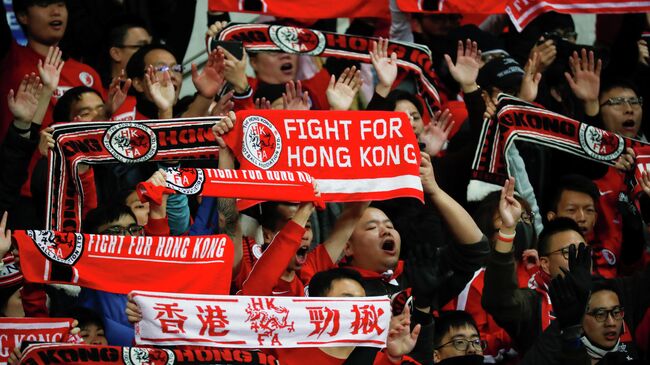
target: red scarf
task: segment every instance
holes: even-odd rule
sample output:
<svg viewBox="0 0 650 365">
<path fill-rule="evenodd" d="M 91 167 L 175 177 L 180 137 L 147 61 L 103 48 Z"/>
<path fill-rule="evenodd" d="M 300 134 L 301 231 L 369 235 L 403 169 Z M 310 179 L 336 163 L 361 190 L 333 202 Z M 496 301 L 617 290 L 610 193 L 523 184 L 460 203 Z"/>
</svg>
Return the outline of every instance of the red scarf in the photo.
<svg viewBox="0 0 650 365">
<path fill-rule="evenodd" d="M 505 9 L 516 28 L 520 32 L 531 22 L 538 16 L 546 12 L 555 11 L 568 14 L 577 13 L 644 13 L 650 11 L 650 4 L 646 1 L 634 1 L 590 0 L 509 0 Z"/>
<path fill-rule="evenodd" d="M 341 17 L 348 18 L 366 17 L 375 18 L 384 18 L 389 16 L 388 2 L 383 0 L 367 0 L 337 1 L 329 2 L 325 5 L 321 0 L 304 0 L 300 1 L 288 0 L 258 0 L 254 1 L 234 0 L 209 0 L 208 7 L 211 12 L 237 12 L 258 13 L 276 16 L 276 17 L 291 18 L 319 19 L 328 18 L 337 18 Z"/>
<path fill-rule="evenodd" d="M 39 283 L 55 283 L 72 284 L 114 293 L 126 294 L 135 289 L 178 292 L 179 293 L 202 293 L 225 294 L 229 293 L 232 268 L 233 252 L 232 240 L 226 235 L 161 237 L 110 236 L 48 231 L 14 231 L 13 237 L 17 241 L 21 255 L 21 267 L 27 281 Z"/>
<path fill-rule="evenodd" d="M 555 318 L 553 314 L 552 304 L 548 292 L 548 288 L 551 281 L 550 275 L 540 268 L 531 277 L 529 281 L 529 288 L 533 289 L 540 295 L 541 305 L 541 318 L 542 331 L 546 329 Z"/>
<path fill-rule="evenodd" d="M 273 356 L 260 352 L 236 349 L 220 348 L 184 347 L 166 349 L 162 348 L 132 347 L 104 346 L 53 344 L 35 344 L 27 347 L 23 352 L 22 364 L 38 365 L 59 364 L 90 364 L 113 365 L 140 365 L 207 364 L 240 365 L 279 365 L 279 363 Z"/>
<path fill-rule="evenodd" d="M 380 279 L 386 283 L 390 283 L 397 279 L 403 272 L 404 266 L 404 261 L 399 260 L 397 265 L 394 270 L 388 270 L 383 273 L 378 273 L 374 271 L 364 269 L 353 266 L 347 266 L 350 268 L 360 273 L 363 279 Z"/>
<path fill-rule="evenodd" d="M 236 24 L 228 26 L 218 34 L 218 40 L 241 41 L 248 51 L 275 51 L 324 57 L 339 57 L 367 63 L 371 63 L 369 52 L 373 38 L 354 35 L 332 33 L 304 28 L 261 24 Z M 431 112 L 431 104 L 441 105 L 441 100 L 436 88 L 439 83 L 439 79 L 434 70 L 431 58 L 431 51 L 425 46 L 413 43 L 390 41 L 388 53 L 396 52 L 398 60 L 398 66 L 406 70 L 414 72 L 418 75 L 420 92 L 425 98 L 425 104 Z M 215 39 L 209 38 L 208 43 L 209 52 L 218 45 Z M 323 8 L 332 8 L 336 2 L 329 2 Z M 348 5 L 352 4 L 348 2 L 339 2 Z"/>
<path fill-rule="evenodd" d="M 481 1 L 469 0 L 446 0 L 442 1 L 438 0 L 397 0 L 398 9 L 406 13 L 437 13 L 482 14 L 503 14 L 506 0 L 485 0 Z"/>
<path fill-rule="evenodd" d="M 415 135 L 404 113 L 371 111 L 359 112 L 316 111 L 253 110 L 237 112 L 238 124 L 223 138 L 239 161 L 242 169 L 257 169 L 279 171 L 305 171 L 317 180 L 319 190 L 324 201 L 357 201 L 382 200 L 400 197 L 412 197 L 424 200 L 419 175 L 420 155 Z M 277 197 L 284 200 L 288 197 Z"/>
<path fill-rule="evenodd" d="M 542 145 L 569 153 L 594 161 L 613 166 L 616 160 L 624 153 L 626 148 L 648 145 L 639 141 L 626 138 L 618 135 L 543 109 L 536 105 L 531 104 L 502 93 L 499 97 L 499 108 L 497 112 L 497 119 L 486 120 L 481 133 L 480 143 L 477 148 L 473 164 L 472 179 L 502 186 L 508 175 L 508 169 L 506 156 L 509 148 L 518 140 Z"/>
<path fill-rule="evenodd" d="M 150 161 L 195 159 L 215 159 L 218 152 L 215 138 L 211 129 L 218 117 L 205 118 L 143 121 L 119 123 L 111 122 L 96 122 L 66 123 L 53 125 L 53 136 L 56 146 L 49 152 L 49 177 L 48 182 L 46 227 L 51 229 L 72 232 L 81 232 L 81 208 L 83 204 L 83 188 L 76 172 L 79 163 L 100 164 L 120 162 L 125 163 L 134 163 Z"/>
<path fill-rule="evenodd" d="M 36 342 L 63 342 L 68 341 L 72 322 L 74 320 L 67 318 L 0 318 L 0 364 L 6 364 L 10 354 L 13 353 L 14 347 L 19 347 L 23 341 Z"/>
<path fill-rule="evenodd" d="M 321 199 L 315 196 L 313 181 L 310 175 L 302 172 L 282 171 L 204 169 L 190 168 L 168 168 L 166 172 L 167 186 L 156 186 L 148 182 L 138 183 L 137 192 L 141 202 L 150 201 L 158 205 L 162 204 L 162 195 L 171 193 L 192 194 L 199 194 L 203 196 L 252 199 L 259 200 L 276 200 L 280 197 L 290 197 L 292 201 L 314 201 L 318 207 L 324 208 L 324 204 Z"/>
</svg>

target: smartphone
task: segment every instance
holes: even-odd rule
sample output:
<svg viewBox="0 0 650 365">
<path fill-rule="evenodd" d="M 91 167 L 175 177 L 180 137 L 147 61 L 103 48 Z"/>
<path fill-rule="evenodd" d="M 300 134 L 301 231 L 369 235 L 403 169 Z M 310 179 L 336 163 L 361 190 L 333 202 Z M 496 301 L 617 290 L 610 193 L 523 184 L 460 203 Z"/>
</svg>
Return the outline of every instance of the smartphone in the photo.
<svg viewBox="0 0 650 365">
<path fill-rule="evenodd" d="M 230 53 L 235 57 L 240 60 L 243 58 L 243 43 L 239 41 L 225 41 L 213 40 L 212 49 L 216 49 L 219 46 L 226 50 Z"/>
</svg>

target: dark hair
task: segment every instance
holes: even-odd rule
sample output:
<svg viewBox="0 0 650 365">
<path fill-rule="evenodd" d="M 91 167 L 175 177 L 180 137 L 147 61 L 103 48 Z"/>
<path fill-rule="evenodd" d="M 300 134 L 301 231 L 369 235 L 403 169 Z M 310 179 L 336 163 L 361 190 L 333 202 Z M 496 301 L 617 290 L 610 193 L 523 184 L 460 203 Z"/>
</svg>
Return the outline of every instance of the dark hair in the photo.
<svg viewBox="0 0 650 365">
<path fill-rule="evenodd" d="M 561 177 L 554 186 L 554 192 L 551 196 L 551 205 L 547 207 L 549 211 L 557 212 L 559 202 L 560 202 L 563 191 L 571 191 L 583 193 L 588 195 L 593 199 L 594 203 L 598 202 L 599 196 L 599 191 L 595 183 L 587 177 L 576 174 L 570 174 Z"/>
<path fill-rule="evenodd" d="M 569 231 L 574 231 L 578 233 L 582 237 L 581 229 L 576 222 L 572 219 L 564 217 L 557 217 L 545 224 L 544 229 L 541 233 L 539 237 L 538 244 L 538 248 L 539 256 L 546 256 L 549 252 L 550 241 L 553 236 L 558 233 Z"/>
<path fill-rule="evenodd" d="M 592 276 L 592 280 L 593 286 L 592 285 L 591 295 L 597 292 L 602 291 L 611 291 L 615 293 L 618 297 L 620 302 L 622 297 L 619 289 L 612 280 L 609 280 L 601 276 Z"/>
<path fill-rule="evenodd" d="M 155 50 L 163 50 L 168 52 L 174 56 L 178 60 L 175 54 L 169 48 L 164 45 L 158 44 L 151 44 L 140 47 L 132 56 L 126 66 L 126 71 L 127 77 L 134 79 L 135 78 L 140 78 L 144 77 L 145 67 L 148 65 L 145 65 L 145 58 L 148 53 Z"/>
<path fill-rule="evenodd" d="M 89 308 L 78 306 L 68 312 L 67 317 L 75 318 L 78 322 L 78 327 L 82 329 L 86 326 L 92 324 L 103 329 L 105 327 L 103 319 L 97 312 Z"/>
<path fill-rule="evenodd" d="M 17 18 L 20 13 L 26 13 L 28 8 L 32 6 L 40 6 L 45 7 L 51 4 L 60 3 L 66 3 L 66 0 L 12 0 L 12 9 L 16 16 L 16 20 L 25 35 L 25 36 L 29 36 L 26 28 Z"/>
<path fill-rule="evenodd" d="M 472 217 L 481 231 L 491 240 L 491 235 L 497 231 L 494 228 L 494 222 L 493 220 L 494 216 L 498 211 L 501 191 L 495 191 L 490 193 L 482 200 L 478 204 L 478 206 L 472 215 Z M 515 199 L 521 204 L 523 209 L 527 211 L 531 210 L 530 204 L 523 198 L 515 194 Z"/>
<path fill-rule="evenodd" d="M 24 282 L 22 279 L 19 283 L 4 287 L 0 287 L 0 317 L 4 317 L 4 312 L 6 309 L 9 298 L 18 290 L 23 286 Z"/>
<path fill-rule="evenodd" d="M 599 97 L 605 93 L 615 88 L 630 89 L 634 91 L 636 95 L 639 95 L 639 91 L 638 88 L 634 82 L 628 79 L 616 78 L 608 80 L 604 80 L 600 88 Z"/>
<path fill-rule="evenodd" d="M 86 93 L 93 93 L 99 96 L 103 101 L 102 95 L 96 90 L 92 88 L 85 86 L 77 86 L 66 91 L 59 99 L 54 107 L 53 112 L 53 122 L 68 122 L 72 120 L 70 114 L 73 103 L 81 100 L 81 96 Z"/>
<path fill-rule="evenodd" d="M 108 47 L 118 47 L 124 45 L 124 39 L 127 35 L 129 30 L 133 28 L 142 28 L 146 30 L 150 33 L 148 28 L 142 19 L 134 16 L 126 15 L 120 15 L 118 19 L 112 23 L 107 34 L 107 43 L 106 43 Z"/>
<path fill-rule="evenodd" d="M 261 226 L 275 232 L 278 230 L 280 219 L 283 218 L 278 211 L 278 207 L 281 205 L 295 205 L 297 204 L 287 202 L 269 201 L 261 203 L 261 213 L 259 219 Z"/>
<path fill-rule="evenodd" d="M 355 270 L 347 268 L 335 268 L 329 270 L 318 272 L 310 280 L 308 288 L 309 293 L 309 297 L 326 297 L 332 287 L 333 282 L 337 280 L 349 279 L 357 282 L 363 287 L 363 280 L 360 274 Z"/>
<path fill-rule="evenodd" d="M 442 345 L 442 340 L 452 329 L 456 329 L 464 327 L 473 327 L 480 336 L 477 324 L 471 315 L 465 311 L 456 310 L 444 311 L 439 312 L 439 316 L 435 320 L 433 344 L 435 349 L 436 348 Z"/>
<path fill-rule="evenodd" d="M 131 209 L 122 203 L 120 204 L 106 205 L 95 208 L 87 213 L 83 223 L 83 232 L 86 233 L 94 234 L 98 233 L 99 227 L 105 224 L 119 220 L 123 216 L 127 215 L 132 217 L 137 223 L 137 220 Z"/>
<path fill-rule="evenodd" d="M 387 95 L 386 100 L 391 110 L 394 110 L 398 101 L 405 100 L 411 102 L 417 109 L 419 113 L 423 116 L 423 106 L 421 101 L 414 95 L 406 91 L 397 89 L 393 90 Z"/>
</svg>

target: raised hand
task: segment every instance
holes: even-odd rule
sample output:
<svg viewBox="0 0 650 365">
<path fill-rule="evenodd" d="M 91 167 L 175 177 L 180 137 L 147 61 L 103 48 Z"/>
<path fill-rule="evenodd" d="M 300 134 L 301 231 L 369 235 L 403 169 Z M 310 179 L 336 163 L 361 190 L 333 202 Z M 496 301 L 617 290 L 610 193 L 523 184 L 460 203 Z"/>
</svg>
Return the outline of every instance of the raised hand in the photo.
<svg viewBox="0 0 650 365">
<path fill-rule="evenodd" d="M 425 148 L 424 151 L 431 156 L 436 156 L 443 148 L 455 123 L 448 108 L 443 111 L 436 111 L 430 123 L 423 128 L 423 131 L 420 135 L 419 140 L 425 144 Z"/>
<path fill-rule="evenodd" d="M 228 23 L 227 21 L 218 21 L 210 25 L 206 33 L 207 38 L 208 37 L 214 37 L 220 33 L 223 28 L 225 28 Z"/>
<path fill-rule="evenodd" d="M 546 40 L 545 41 L 543 37 L 539 39 L 542 42 L 534 46 L 531 50 L 529 55 L 529 59 L 533 58 L 533 54 L 538 53 L 540 62 L 538 71 L 543 72 L 554 62 L 557 55 L 557 47 L 552 39 Z"/>
<path fill-rule="evenodd" d="M 514 231 L 522 213 L 522 207 L 518 200 L 514 199 L 515 180 L 512 176 L 506 181 L 501 191 L 501 195 L 499 203 L 499 212 L 502 223 L 502 228 Z"/>
<path fill-rule="evenodd" d="M 210 115 L 215 116 L 223 116 L 227 115 L 230 111 L 234 109 L 234 102 L 232 101 L 232 97 L 234 93 L 232 90 L 222 96 L 215 104 L 212 109 Z"/>
<path fill-rule="evenodd" d="M 37 66 L 41 80 L 45 88 L 50 91 L 53 92 L 58 86 L 60 74 L 65 63 L 62 59 L 62 51 L 57 47 L 49 47 L 47 55 L 44 62 L 40 59 Z"/>
<path fill-rule="evenodd" d="M 255 105 L 255 109 L 260 110 L 268 110 L 272 109 L 271 104 L 271 102 L 264 97 L 260 98 L 256 98 L 254 103 Z"/>
<path fill-rule="evenodd" d="M 127 316 L 127 320 L 131 323 L 135 324 L 143 319 L 142 313 L 141 311 L 135 302 L 132 297 L 132 294 L 128 294 L 127 298 L 128 300 L 126 305 L 125 312 Z"/>
<path fill-rule="evenodd" d="M 303 92 L 300 80 L 295 83 L 291 80 L 285 84 L 285 93 L 282 94 L 283 106 L 283 110 L 310 110 L 309 101 L 309 96 L 307 91 Z"/>
<path fill-rule="evenodd" d="M 40 137 L 39 142 L 38 149 L 42 156 L 47 157 L 49 150 L 54 148 L 55 142 L 52 135 L 53 129 L 50 127 L 43 129 L 40 133 Z"/>
<path fill-rule="evenodd" d="M 625 151 L 615 162 L 615 167 L 620 170 L 624 172 L 633 171 L 636 166 L 635 160 L 636 156 L 634 150 L 628 146 Z"/>
<path fill-rule="evenodd" d="M 454 64 L 450 56 L 446 54 L 444 56 L 448 67 L 452 76 L 460 85 L 464 92 L 473 91 L 473 89 L 477 79 L 481 60 L 481 52 L 478 48 L 477 43 L 467 39 L 464 46 L 461 40 L 458 41 L 456 63 Z"/>
<path fill-rule="evenodd" d="M 219 48 L 223 53 L 225 57 L 224 67 L 224 74 L 225 80 L 229 82 L 237 93 L 243 93 L 249 88 L 248 80 L 246 74 L 246 67 L 248 63 L 248 57 L 245 48 L 243 50 L 243 55 L 241 60 L 237 58 L 224 48 L 220 47 Z"/>
<path fill-rule="evenodd" d="M 643 65 L 648 66 L 648 61 L 650 58 L 650 52 L 646 40 L 641 39 L 637 42 L 638 52 L 638 62 Z"/>
<path fill-rule="evenodd" d="M 16 121 L 24 123 L 31 123 L 34 117 L 42 90 L 44 85 L 40 82 L 40 78 L 33 73 L 25 75 L 18 88 L 16 93 L 12 88 L 8 93 L 7 98 L 8 106 Z"/>
<path fill-rule="evenodd" d="M 565 72 L 565 77 L 569 85 L 576 97 L 582 100 L 585 104 L 585 111 L 591 116 L 598 114 L 599 106 L 598 100 L 600 84 L 600 75 L 602 67 L 602 62 L 600 59 L 595 62 L 593 50 L 588 53 L 583 47 L 580 58 L 575 50 L 573 54 L 569 59 L 569 64 L 573 75 Z"/>
<path fill-rule="evenodd" d="M 6 229 L 7 225 L 8 213 L 5 211 L 0 222 L 0 261 L 9 251 L 12 243 L 11 238 L 11 230 Z"/>
<path fill-rule="evenodd" d="M 525 65 L 524 70 L 524 77 L 523 77 L 519 93 L 519 98 L 527 101 L 532 102 L 536 99 L 540 82 L 543 74 L 540 72 L 541 64 L 541 59 L 539 53 L 535 52 Z"/>
<path fill-rule="evenodd" d="M 214 50 L 209 54 L 207 64 L 199 74 L 196 64 L 192 63 L 192 81 L 199 94 L 200 95 L 208 99 L 213 99 L 217 94 L 221 88 L 224 77 L 225 66 L 224 57 L 224 52 L 220 49 Z"/>
<path fill-rule="evenodd" d="M 149 65 L 145 74 L 145 91 L 150 97 L 160 111 L 165 112 L 171 111 L 175 100 L 175 93 L 174 86 L 171 80 L 171 76 L 168 70 L 162 72 L 162 77 L 158 77 L 152 65 Z"/>
<path fill-rule="evenodd" d="M 376 92 L 383 97 L 386 97 L 389 93 L 398 73 L 397 60 L 397 54 L 394 52 L 388 55 L 388 40 L 380 37 L 379 42 L 375 41 L 372 41 L 370 53 L 371 62 L 377 74 L 379 82 L 375 89 Z"/>
<path fill-rule="evenodd" d="M 401 357 L 411 352 L 415 347 L 421 328 L 419 324 L 414 327 L 412 333 L 410 329 L 410 310 L 408 305 L 406 305 L 402 314 L 398 316 L 394 316 L 391 320 L 387 342 L 386 352 L 391 362 L 399 362 Z"/>
<path fill-rule="evenodd" d="M 423 188 L 424 193 L 429 194 L 436 194 L 440 188 L 436 180 L 431 161 L 431 157 L 425 152 L 420 152 L 421 158 L 419 170 L 420 177 Z"/>
<path fill-rule="evenodd" d="M 218 144 L 220 148 L 227 148 L 227 145 L 223 139 L 222 136 L 228 133 L 233 128 L 236 121 L 236 114 L 232 111 L 230 111 L 227 116 L 225 116 L 215 124 L 212 128 L 213 133 L 216 138 Z"/>
<path fill-rule="evenodd" d="M 109 117 L 122 106 L 128 94 L 128 91 L 131 86 L 132 82 L 131 78 L 126 78 L 124 69 L 122 69 L 120 75 L 113 78 L 108 91 L 107 99 L 105 104 L 105 108 L 107 117 Z"/>
<path fill-rule="evenodd" d="M 331 76 L 329 85 L 326 91 L 326 95 L 329 103 L 332 110 L 349 110 L 353 102 L 356 95 L 359 91 L 362 85 L 361 72 L 354 66 L 351 68 L 346 68 L 341 74 L 337 81 L 334 75 Z"/>
</svg>

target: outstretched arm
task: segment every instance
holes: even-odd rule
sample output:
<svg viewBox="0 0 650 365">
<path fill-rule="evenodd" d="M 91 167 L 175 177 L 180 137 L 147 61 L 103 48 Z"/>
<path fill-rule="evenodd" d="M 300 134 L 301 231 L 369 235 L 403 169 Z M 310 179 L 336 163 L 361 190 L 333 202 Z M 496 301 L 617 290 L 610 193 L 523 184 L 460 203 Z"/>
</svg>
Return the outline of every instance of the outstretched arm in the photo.
<svg viewBox="0 0 650 365">
<path fill-rule="evenodd" d="M 466 210 L 438 186 L 434 174 L 430 156 L 425 153 L 421 153 L 420 175 L 425 195 L 436 207 L 447 224 L 451 232 L 458 242 L 462 244 L 473 244 L 479 242 L 484 235 Z"/>
</svg>

